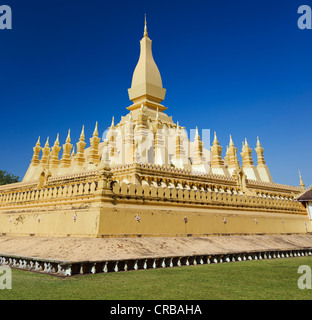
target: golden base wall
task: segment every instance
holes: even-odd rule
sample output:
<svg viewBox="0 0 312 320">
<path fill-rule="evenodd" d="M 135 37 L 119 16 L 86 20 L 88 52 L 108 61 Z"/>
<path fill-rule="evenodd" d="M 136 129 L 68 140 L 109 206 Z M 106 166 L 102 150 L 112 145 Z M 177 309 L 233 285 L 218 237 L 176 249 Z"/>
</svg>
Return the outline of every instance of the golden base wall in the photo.
<svg viewBox="0 0 312 320">
<path fill-rule="evenodd" d="M 130 205 L 108 205 L 102 208 L 91 208 L 85 209 L 40 211 L 5 213 L 0 213 L 0 234 L 13 235 L 50 236 L 98 237 L 115 237 L 174 236 L 202 236 L 224 234 L 279 234 L 312 232 L 311 224 L 307 217 L 303 215 L 275 214 L 248 211 L 244 212 L 225 210 L 190 208 L 157 206 L 153 207 Z"/>
<path fill-rule="evenodd" d="M 0 234 L 13 235 L 96 237 L 128 237 L 161 236 L 199 236 L 223 234 L 279 234 L 312 232 L 312 227 L 304 207 L 290 196 L 276 196 L 264 197 L 216 191 L 179 189 L 175 188 L 166 188 L 111 182 L 104 173 L 97 181 L 70 182 L 66 185 L 56 185 L 3 192 L 0 196 Z"/>
</svg>

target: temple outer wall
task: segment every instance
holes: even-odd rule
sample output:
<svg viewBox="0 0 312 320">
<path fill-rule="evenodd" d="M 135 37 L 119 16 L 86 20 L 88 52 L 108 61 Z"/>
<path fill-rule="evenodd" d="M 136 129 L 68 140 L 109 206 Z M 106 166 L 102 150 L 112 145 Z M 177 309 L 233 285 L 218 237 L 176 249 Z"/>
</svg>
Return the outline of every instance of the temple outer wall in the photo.
<svg viewBox="0 0 312 320">
<path fill-rule="evenodd" d="M 239 211 L 235 212 L 228 210 L 207 209 L 157 206 L 153 207 L 141 205 L 121 205 L 109 205 L 99 208 L 52 211 L 40 211 L 0 214 L 0 234 L 15 235 L 74 237 L 119 237 L 170 236 L 174 237 L 181 236 L 200 236 L 224 234 L 272 234 L 303 233 L 312 232 L 312 227 L 307 215 L 278 214 L 265 212 Z"/>
<path fill-rule="evenodd" d="M 176 207 L 177 208 L 163 207 L 125 206 L 121 205 L 110 209 L 101 209 L 99 231 L 99 236 L 109 237 L 110 236 L 143 236 L 200 236 L 226 234 L 274 234 L 303 233 L 312 232 L 312 226 L 307 216 L 301 215 L 279 214 L 263 212 L 245 212 L 238 211 L 234 213 L 230 210 L 205 209 Z M 135 218 L 139 216 L 139 221 Z"/>
<path fill-rule="evenodd" d="M 253 196 L 223 192 L 166 188 L 111 182 L 110 177 L 106 171 L 100 175 L 99 181 L 91 181 L 69 182 L 63 185 L 55 185 L 33 188 L 27 187 L 0 193 L 0 234 L 40 236 L 107 237 L 180 236 L 199 236 L 225 234 L 279 234 L 312 232 L 312 227 L 306 210 L 301 203 L 297 202 L 290 197 L 285 196 L 277 198 Z"/>
</svg>

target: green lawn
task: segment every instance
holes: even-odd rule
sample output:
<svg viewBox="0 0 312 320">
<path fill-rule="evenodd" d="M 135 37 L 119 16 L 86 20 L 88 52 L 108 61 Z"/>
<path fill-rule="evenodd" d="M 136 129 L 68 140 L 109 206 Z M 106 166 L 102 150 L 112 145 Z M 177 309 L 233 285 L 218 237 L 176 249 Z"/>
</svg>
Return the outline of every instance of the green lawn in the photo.
<svg viewBox="0 0 312 320">
<path fill-rule="evenodd" d="M 12 271 L 12 290 L 0 290 L 0 300 L 31 299 L 82 299 L 139 300 L 144 299 L 167 300 L 181 300 L 196 299 L 200 300 L 217 299 L 312 299 L 312 290 L 300 290 L 297 286 L 297 280 L 301 275 L 297 273 L 298 267 L 302 265 L 312 266 L 312 257 L 302 257 L 298 258 L 289 258 L 270 260 L 252 261 L 194 266 L 186 267 L 136 271 L 90 275 L 76 276 L 69 278 L 61 278 L 17 270 Z"/>
</svg>

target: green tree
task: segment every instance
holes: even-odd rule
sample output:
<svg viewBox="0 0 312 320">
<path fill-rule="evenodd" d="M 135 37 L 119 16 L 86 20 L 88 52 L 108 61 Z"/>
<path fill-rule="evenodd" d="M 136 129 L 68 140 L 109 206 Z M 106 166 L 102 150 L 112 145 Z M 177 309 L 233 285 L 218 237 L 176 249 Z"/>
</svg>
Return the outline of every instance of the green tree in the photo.
<svg viewBox="0 0 312 320">
<path fill-rule="evenodd" d="M 13 174 L 9 173 L 5 171 L 0 170 L 0 185 L 4 185 L 14 183 L 19 182 L 19 177 Z"/>
</svg>

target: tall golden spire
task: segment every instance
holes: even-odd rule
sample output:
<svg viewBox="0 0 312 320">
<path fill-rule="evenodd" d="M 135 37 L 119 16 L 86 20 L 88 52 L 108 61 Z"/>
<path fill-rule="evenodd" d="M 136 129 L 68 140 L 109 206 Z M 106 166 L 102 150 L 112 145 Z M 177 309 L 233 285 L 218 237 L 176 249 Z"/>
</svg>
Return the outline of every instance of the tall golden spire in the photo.
<svg viewBox="0 0 312 320">
<path fill-rule="evenodd" d="M 155 110 L 159 107 L 159 111 L 163 111 L 167 109 L 167 108 L 160 104 L 165 98 L 166 89 L 163 88 L 161 76 L 158 68 L 154 60 L 152 52 L 152 40 L 148 37 L 146 17 L 145 16 L 144 32 L 143 37 L 140 42 L 140 55 L 139 60 L 134 71 L 132 79 L 131 87 L 128 91 L 130 100 L 134 103 L 126 109 L 130 110 L 134 110 L 140 108 L 141 103 L 144 102 L 144 106 L 151 108 Z"/>
</svg>

